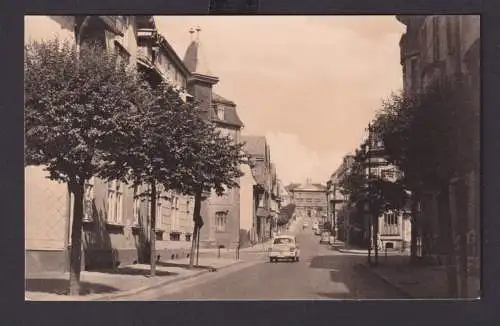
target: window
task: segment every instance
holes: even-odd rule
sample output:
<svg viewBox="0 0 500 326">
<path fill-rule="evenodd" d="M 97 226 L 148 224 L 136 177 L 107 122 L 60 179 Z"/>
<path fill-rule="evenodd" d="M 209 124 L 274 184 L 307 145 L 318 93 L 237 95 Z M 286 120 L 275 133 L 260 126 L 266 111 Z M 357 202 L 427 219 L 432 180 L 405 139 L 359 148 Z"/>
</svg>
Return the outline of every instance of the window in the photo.
<svg viewBox="0 0 500 326">
<path fill-rule="evenodd" d="M 220 105 L 217 105 L 216 107 L 216 111 L 217 117 L 219 120 L 224 120 L 224 106 Z"/>
<path fill-rule="evenodd" d="M 92 177 L 85 183 L 84 194 L 84 213 L 83 220 L 86 221 L 92 221 L 93 219 L 93 205 L 95 197 L 95 193 L 94 188 L 95 179 L 96 178 Z"/>
<path fill-rule="evenodd" d="M 228 211 L 220 211 L 215 213 L 215 224 L 216 232 L 226 232 L 227 230 Z"/>
<path fill-rule="evenodd" d="M 440 31 L 439 26 L 440 28 L 440 22 L 439 17 L 433 17 L 432 24 L 433 46 L 432 44 L 433 53 L 433 57 L 434 61 L 439 61 L 440 59 Z"/>
<path fill-rule="evenodd" d="M 117 181 L 108 182 L 108 212 L 107 219 L 108 223 L 119 224 L 122 222 L 123 204 L 123 189 L 121 183 Z"/>
<path fill-rule="evenodd" d="M 411 87 L 416 87 L 418 79 L 417 78 L 417 73 L 418 75 L 417 68 L 417 60 L 416 58 L 412 58 L 410 61 L 410 73 L 411 83 Z"/>
<path fill-rule="evenodd" d="M 446 41 L 447 45 L 448 53 L 451 54 L 454 52 L 455 45 L 453 33 L 453 26 L 454 28 L 453 19 L 456 18 L 452 16 L 448 16 L 446 19 Z"/>
<path fill-rule="evenodd" d="M 386 170 L 381 172 L 381 177 L 386 180 L 391 181 L 395 179 L 397 175 L 395 170 Z"/>
<path fill-rule="evenodd" d="M 390 235 L 394 236 L 395 235 L 399 235 L 400 231 L 399 233 L 398 217 L 395 213 L 391 212 L 387 212 L 389 213 L 384 213 L 384 221 L 381 232 L 381 235 Z"/>
<path fill-rule="evenodd" d="M 134 225 L 139 225 L 139 221 L 141 205 L 141 200 L 138 196 L 138 191 L 137 187 L 134 191 L 133 208 Z"/>
<path fill-rule="evenodd" d="M 162 214 L 162 204 L 160 199 L 157 199 L 156 216 L 156 221 L 155 219 L 156 226 L 154 226 L 158 229 L 161 229 L 163 223 Z"/>
<path fill-rule="evenodd" d="M 131 63 L 130 62 L 130 55 L 126 49 L 125 50 L 124 46 L 117 41 L 114 41 L 115 50 L 119 57 L 127 64 Z"/>
<path fill-rule="evenodd" d="M 294 243 L 294 239 L 290 238 L 276 238 L 273 243 L 274 244 L 293 245 Z"/>
</svg>

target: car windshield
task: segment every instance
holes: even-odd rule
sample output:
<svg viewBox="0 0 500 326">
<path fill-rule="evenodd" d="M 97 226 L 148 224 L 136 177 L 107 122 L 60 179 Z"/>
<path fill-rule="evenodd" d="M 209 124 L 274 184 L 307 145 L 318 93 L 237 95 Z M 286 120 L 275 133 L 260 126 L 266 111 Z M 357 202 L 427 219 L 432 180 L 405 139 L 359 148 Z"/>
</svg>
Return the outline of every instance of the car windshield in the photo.
<svg viewBox="0 0 500 326">
<path fill-rule="evenodd" d="M 274 244 L 283 244 L 287 245 L 289 244 L 293 244 L 293 239 L 289 238 L 277 238 L 274 240 Z"/>
</svg>

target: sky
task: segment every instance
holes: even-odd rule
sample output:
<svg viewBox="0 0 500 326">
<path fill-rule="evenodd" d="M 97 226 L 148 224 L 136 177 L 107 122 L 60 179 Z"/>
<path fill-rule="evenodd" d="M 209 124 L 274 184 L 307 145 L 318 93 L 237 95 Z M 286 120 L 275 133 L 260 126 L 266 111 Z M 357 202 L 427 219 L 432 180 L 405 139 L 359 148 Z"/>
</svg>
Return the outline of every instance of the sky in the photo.
<svg viewBox="0 0 500 326">
<path fill-rule="evenodd" d="M 383 99 L 402 88 L 402 70 L 399 59 L 399 41 L 405 27 L 392 16 L 173 16 L 156 16 L 156 25 L 182 59 L 191 38 L 189 28 L 201 26 L 200 38 L 203 48 L 205 59 L 212 73 L 221 79 L 213 91 L 237 103 L 238 113 L 245 125 L 242 135 L 265 135 L 271 149 L 271 160 L 276 164 L 278 176 L 286 184 L 293 182 L 303 182 L 309 178 L 314 182 L 325 183 L 340 164 L 345 155 L 354 151 L 363 139 L 368 122 L 373 118 Z"/>
</svg>

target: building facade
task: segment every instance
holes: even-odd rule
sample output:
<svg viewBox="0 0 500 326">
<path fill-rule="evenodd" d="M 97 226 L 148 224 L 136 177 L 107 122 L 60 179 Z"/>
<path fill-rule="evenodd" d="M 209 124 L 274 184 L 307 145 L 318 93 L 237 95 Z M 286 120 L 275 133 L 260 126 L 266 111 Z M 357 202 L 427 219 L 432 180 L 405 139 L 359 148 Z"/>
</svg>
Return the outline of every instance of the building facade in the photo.
<svg viewBox="0 0 500 326">
<path fill-rule="evenodd" d="M 192 98 L 185 90 L 190 72 L 165 39 L 158 33 L 152 16 L 25 16 L 25 41 L 60 38 L 79 46 L 88 42 L 98 42 L 109 51 L 115 51 L 125 60 L 145 74 L 152 84 L 166 81 L 176 86 L 185 100 Z M 83 233 L 83 267 L 88 270 L 126 264 L 149 259 L 145 248 L 151 239 L 148 233 L 151 209 L 149 198 L 138 195 L 146 190 L 144 186 L 135 188 L 119 182 L 107 182 L 94 177 L 89 180 L 85 186 Z M 65 184 L 50 181 L 42 166 L 26 166 L 25 171 L 25 251 L 27 272 L 45 270 L 63 270 L 67 268 L 67 256 L 71 243 L 70 234 L 74 201 Z M 182 196 L 171 191 L 162 191 L 157 204 L 156 233 L 157 254 L 163 259 L 188 255 L 190 244 L 190 236 L 193 229 L 192 214 L 195 202 L 188 196 Z"/>
<path fill-rule="evenodd" d="M 479 175 L 479 125 L 480 103 L 480 15 L 427 15 L 425 16 L 397 16 L 398 20 L 406 26 L 406 30 L 400 41 L 401 55 L 401 64 L 403 69 L 404 91 L 411 96 L 425 91 L 434 79 L 446 77 L 452 80 L 458 75 L 465 76 L 467 84 L 467 90 L 470 94 L 470 100 L 465 110 L 469 110 L 477 117 L 476 122 L 470 122 L 473 129 L 472 145 L 468 151 L 477 157 L 468 171 L 457 171 L 456 178 L 450 181 L 450 193 L 452 205 L 450 205 L 451 229 L 445 229 L 451 234 L 461 234 L 460 237 L 466 238 L 467 256 L 474 261 L 478 270 L 480 252 Z M 443 220 L 439 216 L 440 205 L 437 192 L 427 192 L 421 203 L 421 211 L 422 221 L 419 225 L 419 233 L 425 235 L 423 241 L 424 252 L 439 256 L 446 246 L 441 242 L 445 237 L 444 226 L 439 223 Z M 461 192 L 462 200 L 456 200 L 455 196 Z M 462 211 L 466 216 L 460 216 Z"/>
<path fill-rule="evenodd" d="M 243 175 L 240 179 L 240 226 L 239 239 L 241 247 L 246 247 L 251 245 L 254 220 L 254 217 L 256 213 L 256 207 L 255 202 L 254 189 L 257 185 L 257 182 L 253 174 L 252 168 L 247 164 L 241 164 L 240 167 Z"/>
<path fill-rule="evenodd" d="M 346 155 L 343 159 L 341 164 L 330 177 L 330 178 L 327 182 L 328 206 L 328 213 L 334 229 L 334 235 L 341 240 L 346 242 L 349 222 L 349 218 L 348 214 L 344 214 L 348 204 L 348 196 L 343 193 L 341 185 L 343 180 L 349 172 L 354 160 L 354 155 Z"/>
<path fill-rule="evenodd" d="M 240 141 L 240 135 L 243 124 L 238 115 L 235 103 L 215 93 L 212 88 L 220 81 L 210 70 L 203 54 L 203 47 L 199 37 L 200 29 L 190 31 L 194 37 L 188 47 L 184 57 L 184 63 L 190 72 L 190 76 L 187 80 L 187 90 L 199 102 L 202 109 L 205 113 L 205 118 L 215 123 L 218 130 L 223 134 L 229 136 L 236 142 Z M 207 199 L 202 202 L 201 215 L 204 221 L 204 225 L 200 232 L 200 245 L 204 247 L 235 247 L 239 244 L 240 224 L 240 188 L 235 188 L 227 190 L 221 197 L 214 192 Z"/>
<path fill-rule="evenodd" d="M 257 183 L 254 187 L 254 196 L 255 212 L 254 216 L 253 229 L 251 234 L 253 243 L 263 242 L 270 238 L 272 230 L 271 227 L 271 221 L 272 217 L 271 212 L 271 193 L 272 193 L 270 149 L 264 136 L 242 136 L 242 142 L 244 142 L 244 150 L 251 157 L 253 175 L 255 176 Z"/>
<path fill-rule="evenodd" d="M 296 206 L 295 210 L 297 215 L 319 219 L 326 219 L 327 209 L 327 196 L 326 187 L 320 184 L 314 184 L 308 179 L 305 183 L 291 187 L 288 190 L 291 195 L 292 201 Z"/>
<path fill-rule="evenodd" d="M 389 210 L 382 213 L 378 218 L 378 225 L 377 246 L 382 249 L 389 249 L 406 250 L 409 246 L 411 239 L 411 231 L 410 208 L 406 207 L 402 210 Z M 395 182 L 402 177 L 401 172 L 393 165 L 388 162 L 384 157 L 383 141 L 377 138 L 375 134 L 368 138 L 372 141 L 367 148 L 368 153 L 368 157 L 365 163 L 365 175 L 392 182 Z M 369 220 L 372 217 L 368 214 L 365 219 L 365 231 L 371 227 L 373 232 L 374 228 L 370 225 Z M 368 240 L 374 247 L 373 240 L 372 238 Z"/>
</svg>

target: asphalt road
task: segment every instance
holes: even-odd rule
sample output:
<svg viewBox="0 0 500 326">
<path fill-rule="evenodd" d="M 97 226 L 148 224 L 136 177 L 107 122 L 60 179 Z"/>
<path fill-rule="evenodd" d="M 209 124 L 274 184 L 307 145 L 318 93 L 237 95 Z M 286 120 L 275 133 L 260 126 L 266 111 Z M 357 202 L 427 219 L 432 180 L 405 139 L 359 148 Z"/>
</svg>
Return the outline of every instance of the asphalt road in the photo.
<svg viewBox="0 0 500 326">
<path fill-rule="evenodd" d="M 135 300 L 197 300 L 201 299 L 216 300 L 262 300 L 295 299 L 391 299 L 402 298 L 398 292 L 367 270 L 356 266 L 356 262 L 361 262 L 367 258 L 363 256 L 339 253 L 327 245 L 320 245 L 318 236 L 314 235 L 310 228 L 299 231 L 297 235 L 301 250 L 300 262 L 286 262 L 270 263 L 264 253 L 247 253 L 241 256 L 245 263 L 181 283 L 160 288 L 141 295 Z"/>
</svg>

